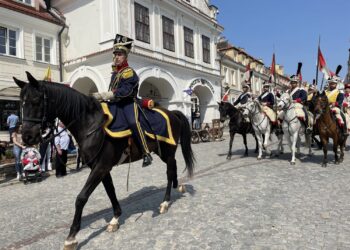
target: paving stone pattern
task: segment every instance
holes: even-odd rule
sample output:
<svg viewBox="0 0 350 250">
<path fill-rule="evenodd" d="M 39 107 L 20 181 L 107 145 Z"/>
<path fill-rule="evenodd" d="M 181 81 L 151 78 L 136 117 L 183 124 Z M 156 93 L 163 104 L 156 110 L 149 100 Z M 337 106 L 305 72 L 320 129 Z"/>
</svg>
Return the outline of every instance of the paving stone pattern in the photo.
<svg viewBox="0 0 350 250">
<path fill-rule="evenodd" d="M 228 138 L 220 142 L 200 143 L 193 146 L 197 159 L 196 174 L 192 180 L 187 180 L 183 170 L 185 164 L 179 149 L 177 156 L 180 181 L 186 185 L 187 191 L 184 195 L 173 190 L 171 206 L 167 214 L 160 215 L 158 209 L 165 191 L 166 177 L 164 164 L 157 158 L 150 167 L 141 168 L 141 162 L 132 163 L 128 193 L 126 188 L 127 165 L 114 168 L 112 174 L 117 194 L 123 210 L 120 229 L 116 232 L 110 234 L 105 231 L 107 223 L 112 217 L 111 205 L 102 185 L 97 188 L 86 205 L 83 215 L 82 228 L 77 237 L 79 244 L 78 249 L 245 249 L 350 249 L 350 155 L 346 153 L 345 162 L 339 165 L 329 164 L 329 168 L 320 168 L 320 164 L 322 158 L 321 151 L 315 151 L 315 155 L 310 158 L 302 154 L 295 167 L 289 164 L 290 155 L 289 150 L 281 157 L 257 161 L 254 152 L 255 143 L 249 135 L 250 156 L 243 158 L 243 142 L 241 136 L 236 136 L 233 150 L 234 154 L 231 160 L 227 161 Z M 0 206 L 0 249 L 61 249 L 73 218 L 75 198 L 85 182 L 89 173 L 88 168 L 59 179 L 52 176 L 39 183 L 8 185 L 0 186 L 1 201 Z M 331 152 L 329 159 L 334 160 Z M 306 149 L 301 150 L 306 153 Z"/>
</svg>

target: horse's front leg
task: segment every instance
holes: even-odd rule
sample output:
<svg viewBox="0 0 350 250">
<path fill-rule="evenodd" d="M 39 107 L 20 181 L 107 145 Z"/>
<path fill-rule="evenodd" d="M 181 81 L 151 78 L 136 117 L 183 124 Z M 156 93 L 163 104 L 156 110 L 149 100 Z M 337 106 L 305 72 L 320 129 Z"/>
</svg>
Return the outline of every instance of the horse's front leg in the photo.
<svg viewBox="0 0 350 250">
<path fill-rule="evenodd" d="M 283 134 L 279 134 L 277 137 L 279 142 L 278 144 L 278 148 L 279 154 L 283 154 L 284 153 L 283 142 Z"/>
<path fill-rule="evenodd" d="M 254 152 L 257 153 L 258 153 L 259 147 L 258 140 L 256 134 L 254 133 L 253 135 L 256 143 L 256 147 Z"/>
<path fill-rule="evenodd" d="M 92 193 L 99 184 L 104 178 L 106 174 L 109 170 L 103 168 L 99 165 L 96 165 L 94 169 L 91 172 L 83 188 L 79 194 L 76 199 L 75 208 L 75 213 L 72 225 L 71 226 L 69 234 L 64 244 L 64 250 L 69 250 L 76 249 L 78 243 L 75 237 L 79 231 L 81 224 L 81 220 L 83 209 L 89 198 Z"/>
<path fill-rule="evenodd" d="M 333 150 L 335 158 L 335 164 L 337 165 L 341 164 L 340 163 L 338 155 L 338 144 L 339 140 L 337 139 L 333 139 Z"/>
<path fill-rule="evenodd" d="M 177 188 L 178 184 L 177 175 L 177 168 L 176 161 L 174 157 L 169 157 L 167 161 L 167 186 L 165 195 L 163 201 L 160 205 L 160 213 L 162 214 L 167 212 L 170 204 L 171 194 L 171 188 L 173 183 L 173 188 Z"/>
<path fill-rule="evenodd" d="M 301 153 L 300 149 L 301 147 L 301 138 L 299 134 L 298 133 L 296 146 L 297 152 L 297 156 L 300 157 Z"/>
<path fill-rule="evenodd" d="M 312 156 L 312 149 L 311 144 L 312 138 L 310 134 L 305 134 L 305 139 L 308 149 L 308 156 Z"/>
<path fill-rule="evenodd" d="M 264 140 L 264 146 L 266 154 L 267 157 L 271 157 L 272 153 L 268 146 L 268 144 L 270 136 L 270 130 L 268 127 L 265 133 Z"/>
<path fill-rule="evenodd" d="M 107 232 L 113 232 L 119 229 L 119 218 L 122 213 L 119 203 L 116 196 L 115 190 L 111 176 L 110 172 L 109 174 L 108 172 L 102 181 L 102 182 L 109 198 L 111 202 L 113 209 L 113 217 L 111 221 L 109 223 L 107 227 Z"/>
<path fill-rule="evenodd" d="M 232 151 L 232 146 L 235 134 L 235 132 L 230 132 L 230 136 L 229 149 L 227 156 L 226 160 L 227 159 L 230 160 L 232 155 L 231 149 Z"/>
<path fill-rule="evenodd" d="M 247 135 L 243 133 L 244 134 L 242 134 L 245 147 L 245 152 L 244 156 L 248 156 L 248 152 L 247 141 Z"/>
<path fill-rule="evenodd" d="M 295 165 L 296 159 L 295 155 L 296 151 L 296 146 L 298 139 L 298 131 L 294 132 L 294 133 L 292 137 L 292 144 L 291 148 L 292 154 L 292 158 L 290 163 L 291 165 Z"/>
<path fill-rule="evenodd" d="M 257 160 L 261 160 L 262 159 L 262 155 L 263 141 L 262 134 L 261 136 L 260 132 L 256 132 L 256 136 L 258 141 L 259 148 L 259 152 L 258 155 Z"/>
<path fill-rule="evenodd" d="M 321 135 L 320 137 L 322 142 L 322 146 L 324 155 L 323 160 L 322 167 L 327 167 L 328 160 L 327 157 L 327 153 L 328 139 L 323 139 Z"/>
</svg>

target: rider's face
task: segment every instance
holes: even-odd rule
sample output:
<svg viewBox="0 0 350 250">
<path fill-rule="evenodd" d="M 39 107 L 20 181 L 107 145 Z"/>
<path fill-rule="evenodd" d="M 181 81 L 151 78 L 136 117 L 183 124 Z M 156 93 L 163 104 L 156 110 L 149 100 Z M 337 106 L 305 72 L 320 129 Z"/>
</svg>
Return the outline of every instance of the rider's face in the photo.
<svg viewBox="0 0 350 250">
<path fill-rule="evenodd" d="M 123 52 L 118 52 L 120 51 L 116 52 L 115 51 L 113 60 L 116 66 L 118 66 L 122 64 L 126 59 L 127 58 L 125 53 Z"/>
<path fill-rule="evenodd" d="M 293 90 L 296 86 L 297 88 L 298 83 L 297 85 L 297 82 L 293 82 L 295 81 L 291 82 L 290 87 L 291 85 L 291 87 Z"/>
</svg>

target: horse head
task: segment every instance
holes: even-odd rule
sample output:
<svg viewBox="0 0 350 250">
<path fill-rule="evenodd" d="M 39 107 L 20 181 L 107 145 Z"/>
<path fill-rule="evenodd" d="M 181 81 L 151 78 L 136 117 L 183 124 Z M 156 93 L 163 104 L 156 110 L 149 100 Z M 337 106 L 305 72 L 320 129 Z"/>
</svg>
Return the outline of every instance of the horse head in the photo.
<svg viewBox="0 0 350 250">
<path fill-rule="evenodd" d="M 21 89 L 20 95 L 20 99 L 22 106 L 22 137 L 24 142 L 29 145 L 33 145 L 39 143 L 42 139 L 41 135 L 43 130 L 47 128 L 50 117 L 53 121 L 52 114 L 47 114 L 47 98 L 44 89 L 44 85 L 41 81 L 37 81 L 29 72 L 26 72 L 28 81 L 28 83 L 17 79 L 14 76 L 13 78 L 15 82 Z"/>
<path fill-rule="evenodd" d="M 280 109 L 285 109 L 290 106 L 291 102 L 291 98 L 289 94 L 288 93 L 284 93 L 279 99 L 278 103 L 277 104 L 277 108 Z"/>
<path fill-rule="evenodd" d="M 322 114 L 326 112 L 329 108 L 328 99 L 324 91 L 321 93 L 318 92 L 315 99 L 314 100 L 314 110 L 315 114 L 321 115 Z"/>
<path fill-rule="evenodd" d="M 222 123 L 225 122 L 226 119 L 231 118 L 231 117 L 237 110 L 233 105 L 227 102 L 218 102 L 220 115 L 220 120 Z"/>
<path fill-rule="evenodd" d="M 252 115 L 256 113 L 261 111 L 261 107 L 259 101 L 256 99 L 250 99 L 245 106 L 243 110 L 243 116 L 245 117 L 249 117 L 247 116 Z"/>
</svg>

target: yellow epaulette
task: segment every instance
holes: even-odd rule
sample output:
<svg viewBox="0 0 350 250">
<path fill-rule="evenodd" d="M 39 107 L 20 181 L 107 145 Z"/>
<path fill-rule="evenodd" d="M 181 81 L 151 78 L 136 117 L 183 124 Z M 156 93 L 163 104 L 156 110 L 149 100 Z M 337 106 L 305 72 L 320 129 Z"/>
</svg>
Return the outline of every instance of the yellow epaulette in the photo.
<svg viewBox="0 0 350 250">
<path fill-rule="evenodd" d="M 126 68 L 128 69 L 123 70 L 122 74 L 122 78 L 125 79 L 127 79 L 133 77 L 133 73 L 134 74 L 132 69 L 130 68 Z"/>
</svg>

